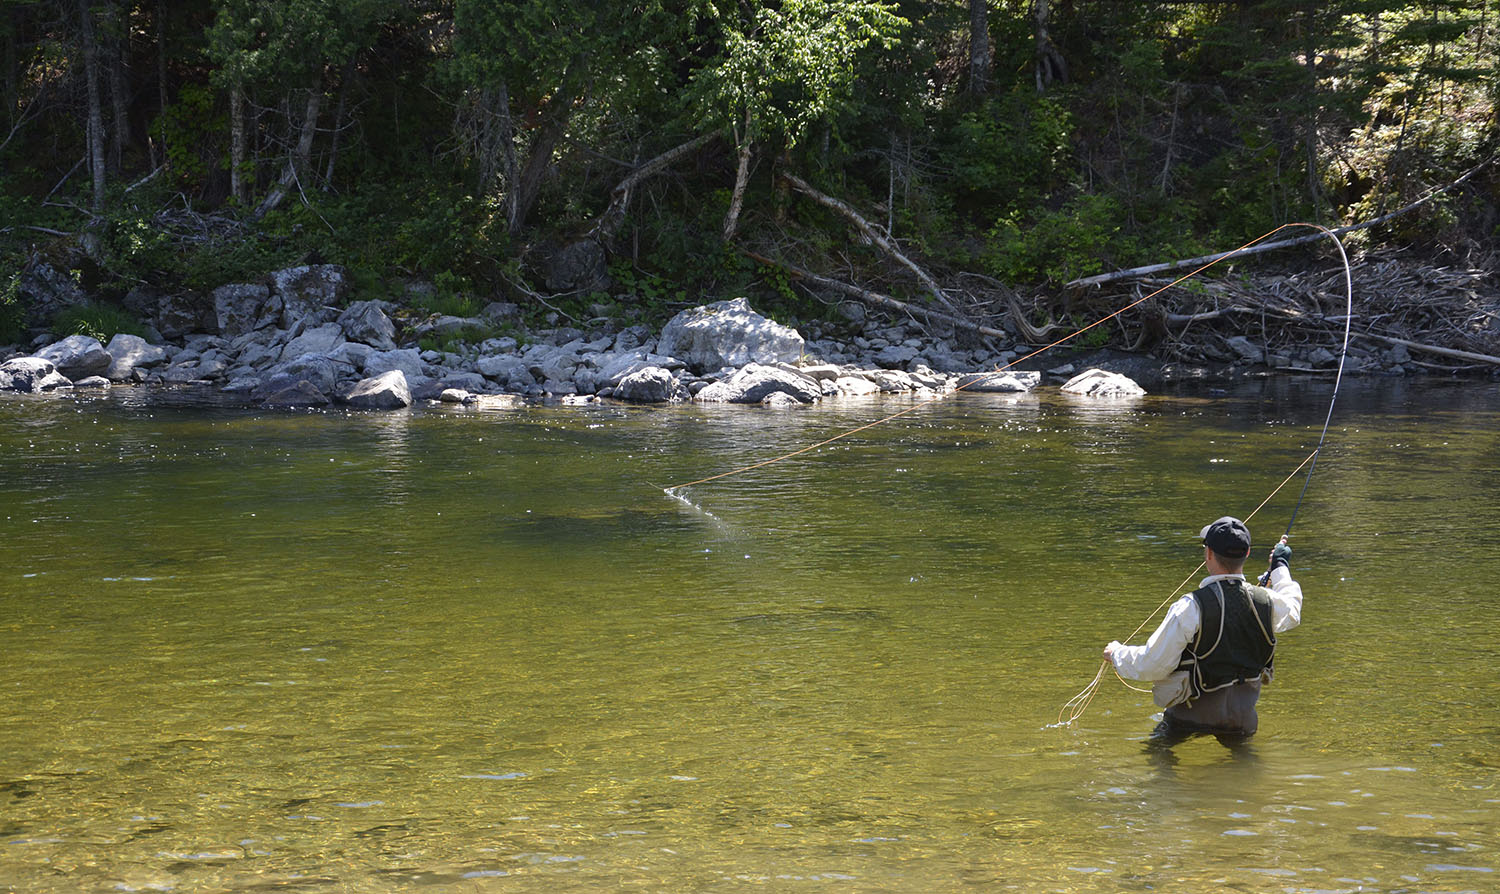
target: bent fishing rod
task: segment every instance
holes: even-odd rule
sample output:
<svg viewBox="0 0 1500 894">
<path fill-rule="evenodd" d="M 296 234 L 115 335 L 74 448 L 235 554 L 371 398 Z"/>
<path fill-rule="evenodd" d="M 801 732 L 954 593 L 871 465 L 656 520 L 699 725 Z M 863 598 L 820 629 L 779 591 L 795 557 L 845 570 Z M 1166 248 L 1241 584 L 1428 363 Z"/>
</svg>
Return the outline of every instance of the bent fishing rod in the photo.
<svg viewBox="0 0 1500 894">
<path fill-rule="evenodd" d="M 1286 528 L 1278 541 L 1285 543 L 1289 538 L 1317 465 L 1317 460 L 1325 444 L 1345 366 L 1353 316 L 1352 305 L 1352 268 L 1345 249 L 1337 234 L 1318 224 L 1293 223 L 1284 225 L 1237 250 L 1242 251 L 1286 227 L 1305 226 L 1319 231 L 1333 240 L 1339 251 L 1345 275 L 1346 301 L 1345 325 L 1333 390 L 1317 446 L 1244 520 L 1249 521 L 1277 495 L 1305 466 L 1309 466 L 1302 488 Z M 1068 726 L 1082 716 L 1092 701 L 1107 671 L 1114 670 L 1112 663 L 1105 659 L 1090 683 L 1061 707 L 1056 726 Z M 1127 642 L 1141 632 L 1154 617 L 1177 597 L 1203 566 L 1201 562 L 1175 590 L 1151 612 L 1123 642 Z M 1257 581 L 1263 586 L 1269 581 L 1271 571 L 1270 567 Z M 1149 692 L 1132 685 L 1116 672 L 1116 676 L 1127 688 Z"/>
</svg>

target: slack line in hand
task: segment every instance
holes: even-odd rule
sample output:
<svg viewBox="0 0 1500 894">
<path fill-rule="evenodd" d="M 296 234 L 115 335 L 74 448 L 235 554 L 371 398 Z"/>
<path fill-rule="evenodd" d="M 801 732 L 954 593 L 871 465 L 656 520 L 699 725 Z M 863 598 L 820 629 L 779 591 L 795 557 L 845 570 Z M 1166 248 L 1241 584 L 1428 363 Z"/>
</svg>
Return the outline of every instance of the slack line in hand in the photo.
<svg viewBox="0 0 1500 894">
<path fill-rule="evenodd" d="M 1263 579 L 1270 588 L 1248 582 L 1242 570 L 1251 548 L 1250 530 L 1238 519 L 1226 516 L 1204 527 L 1200 533 L 1207 576 L 1194 591 L 1177 600 L 1144 646 L 1126 646 L 1115 640 L 1104 648 L 1103 657 L 1122 678 L 1152 683 L 1153 702 L 1165 709 L 1163 719 L 1152 734 L 1153 742 L 1170 745 L 1194 735 L 1214 734 L 1227 744 L 1253 736 L 1259 725 L 1255 707 L 1262 687 L 1272 681 L 1276 635 L 1299 625 L 1303 598 L 1300 585 L 1292 579 L 1289 566 L 1292 551 L 1284 535 L 1270 554 L 1270 567 Z"/>
</svg>

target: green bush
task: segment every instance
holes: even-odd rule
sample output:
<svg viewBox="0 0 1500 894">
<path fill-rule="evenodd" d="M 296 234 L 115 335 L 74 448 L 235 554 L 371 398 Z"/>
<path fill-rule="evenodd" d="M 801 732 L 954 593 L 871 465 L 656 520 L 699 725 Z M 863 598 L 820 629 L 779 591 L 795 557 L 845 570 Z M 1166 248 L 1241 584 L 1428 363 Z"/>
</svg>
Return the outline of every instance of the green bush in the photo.
<svg viewBox="0 0 1500 894">
<path fill-rule="evenodd" d="M 89 303 L 63 309 L 52 319 L 51 330 L 55 336 L 86 335 L 106 344 L 116 334 L 123 333 L 140 336 L 145 336 L 145 329 L 139 320 L 121 308 L 112 305 L 99 303 Z"/>
<path fill-rule="evenodd" d="M 19 299 L 19 289 L 20 273 L 12 274 L 0 289 L 0 344 L 10 344 L 19 342 L 24 335 L 25 314 Z"/>
</svg>

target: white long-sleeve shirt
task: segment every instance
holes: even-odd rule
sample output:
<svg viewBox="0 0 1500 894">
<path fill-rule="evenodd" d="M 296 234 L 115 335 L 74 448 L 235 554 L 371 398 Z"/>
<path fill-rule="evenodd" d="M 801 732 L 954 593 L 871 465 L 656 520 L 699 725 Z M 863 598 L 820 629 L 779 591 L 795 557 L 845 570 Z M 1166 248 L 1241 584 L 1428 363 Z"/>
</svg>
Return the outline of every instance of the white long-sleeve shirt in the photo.
<svg viewBox="0 0 1500 894">
<path fill-rule="evenodd" d="M 1196 637 L 1201 621 L 1201 613 L 1195 599 L 1189 593 L 1173 603 L 1162 622 L 1143 646 L 1127 646 L 1115 641 L 1109 644 L 1115 666 L 1121 676 L 1138 681 L 1157 681 L 1165 679 L 1176 670 L 1184 649 Z M 1296 627 L 1300 622 L 1302 604 L 1302 588 L 1291 576 L 1288 569 L 1283 566 L 1273 570 L 1269 583 L 1274 631 L 1278 634 Z M 1244 579 L 1244 574 L 1212 575 L 1203 579 L 1200 588 L 1223 579 Z"/>
</svg>

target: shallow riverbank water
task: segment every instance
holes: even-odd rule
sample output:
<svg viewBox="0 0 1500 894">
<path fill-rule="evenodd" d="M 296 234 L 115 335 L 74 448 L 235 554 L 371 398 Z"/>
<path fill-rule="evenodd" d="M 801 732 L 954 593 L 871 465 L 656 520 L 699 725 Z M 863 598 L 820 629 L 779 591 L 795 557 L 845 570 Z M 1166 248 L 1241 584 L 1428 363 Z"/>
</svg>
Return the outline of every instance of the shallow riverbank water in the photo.
<svg viewBox="0 0 1500 894">
<path fill-rule="evenodd" d="M 1102 644 L 1131 630 L 1194 569 L 1198 527 L 1222 513 L 1248 514 L 1314 447 L 1330 385 L 1280 381 L 1122 403 L 960 394 L 806 456 L 667 498 L 660 488 L 779 454 L 893 411 L 900 403 L 848 400 L 783 413 L 743 407 L 580 407 L 497 413 L 300 414 L 225 408 L 117 389 L 104 397 L 5 397 L 0 413 L 0 890 L 596 891 L 603 890 L 1071 891 L 1492 891 L 1500 887 L 1500 682 L 1493 544 L 1500 541 L 1500 393 L 1488 384 L 1427 385 L 1384 380 L 1345 383 L 1330 438 L 1293 533 L 1294 569 L 1307 594 L 1304 625 L 1283 638 L 1257 738 L 1243 754 L 1200 739 L 1163 758 L 1143 749 L 1154 708 L 1112 679 L 1074 727 L 1049 729 L 1061 705 L 1095 674 Z M 1259 557 L 1288 521 L 1300 478 L 1251 521 Z"/>
</svg>

